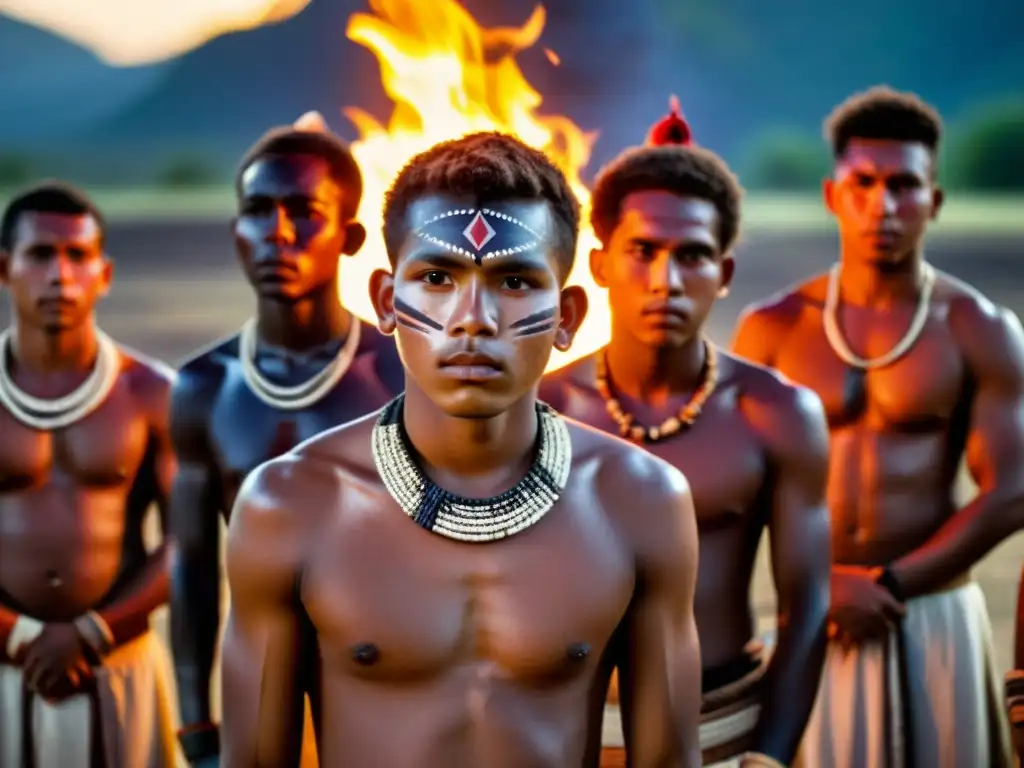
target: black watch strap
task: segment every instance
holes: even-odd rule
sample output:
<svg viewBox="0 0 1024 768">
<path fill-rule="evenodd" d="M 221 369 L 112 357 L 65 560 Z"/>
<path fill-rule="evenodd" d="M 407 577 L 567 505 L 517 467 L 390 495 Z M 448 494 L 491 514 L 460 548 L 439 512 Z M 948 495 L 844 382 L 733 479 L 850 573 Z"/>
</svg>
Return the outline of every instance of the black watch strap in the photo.
<svg viewBox="0 0 1024 768">
<path fill-rule="evenodd" d="M 894 599 L 901 603 L 906 602 L 905 594 L 901 584 L 892 569 L 887 564 L 883 569 L 875 581 L 890 593 Z"/>
<path fill-rule="evenodd" d="M 220 754 L 220 747 L 219 730 L 214 724 L 210 726 L 191 730 L 186 729 L 179 733 L 178 739 L 187 760 L 191 763 Z"/>
</svg>

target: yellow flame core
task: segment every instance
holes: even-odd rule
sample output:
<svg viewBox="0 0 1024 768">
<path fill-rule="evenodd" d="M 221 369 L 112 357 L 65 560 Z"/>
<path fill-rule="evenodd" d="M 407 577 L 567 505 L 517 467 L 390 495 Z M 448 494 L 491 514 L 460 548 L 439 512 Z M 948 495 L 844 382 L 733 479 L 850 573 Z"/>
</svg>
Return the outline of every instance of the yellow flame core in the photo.
<svg viewBox="0 0 1024 768">
<path fill-rule="evenodd" d="M 107 63 L 116 66 L 134 66 L 153 63 L 178 56 L 224 34 L 251 29 L 291 18 L 307 7 L 311 0 L 0 0 L 0 13 L 48 30 L 89 49 Z"/>
<path fill-rule="evenodd" d="M 542 99 L 517 66 L 515 55 L 537 43 L 547 18 L 543 7 L 538 5 L 522 27 L 485 29 L 456 0 L 370 0 L 371 12 L 351 15 L 346 37 L 372 51 L 378 59 L 383 87 L 396 106 L 386 127 L 358 107 L 343 110 L 361 135 L 351 148 L 364 176 L 364 195 L 359 217 L 371 235 L 359 255 L 342 263 L 341 293 L 345 305 L 371 323 L 375 317 L 366 287 L 371 271 L 388 265 L 381 232 L 383 198 L 391 182 L 410 158 L 437 143 L 478 131 L 497 131 L 514 135 L 527 144 L 546 152 L 565 174 L 582 205 L 582 222 L 577 262 L 569 281 L 584 286 L 591 301 L 590 314 L 569 353 L 555 352 L 547 370 L 556 369 L 603 346 L 609 335 L 608 303 L 590 275 L 587 254 L 598 243 L 588 224 L 590 195 L 579 174 L 589 161 L 595 134 L 584 132 L 566 117 L 537 115 Z"/>
</svg>

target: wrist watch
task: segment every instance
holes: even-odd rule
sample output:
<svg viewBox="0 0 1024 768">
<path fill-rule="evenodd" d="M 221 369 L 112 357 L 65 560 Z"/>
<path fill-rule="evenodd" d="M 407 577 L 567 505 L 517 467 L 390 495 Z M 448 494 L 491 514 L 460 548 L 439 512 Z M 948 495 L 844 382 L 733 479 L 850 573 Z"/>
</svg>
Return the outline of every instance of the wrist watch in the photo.
<svg viewBox="0 0 1024 768">
<path fill-rule="evenodd" d="M 220 748 L 219 727 L 212 722 L 208 722 L 184 728 L 178 732 L 178 739 L 186 758 L 190 764 L 220 754 Z"/>
<path fill-rule="evenodd" d="M 897 602 L 904 603 L 906 600 L 903 588 L 890 565 L 886 565 L 878 573 L 875 579 L 876 583 L 888 591 Z"/>
</svg>

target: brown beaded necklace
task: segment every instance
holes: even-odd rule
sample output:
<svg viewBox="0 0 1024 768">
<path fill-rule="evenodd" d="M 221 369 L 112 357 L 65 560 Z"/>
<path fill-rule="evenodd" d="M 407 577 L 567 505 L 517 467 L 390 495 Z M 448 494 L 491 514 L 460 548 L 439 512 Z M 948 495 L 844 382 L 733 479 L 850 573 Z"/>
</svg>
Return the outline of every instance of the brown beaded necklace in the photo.
<svg viewBox="0 0 1024 768">
<path fill-rule="evenodd" d="M 635 423 L 635 416 L 624 411 L 611 389 L 607 356 L 607 347 L 596 355 L 596 368 L 595 385 L 605 402 L 608 413 L 617 424 L 621 436 L 634 442 L 642 444 L 655 442 L 666 439 L 691 426 L 700 414 L 704 406 L 716 388 L 717 384 L 718 361 L 716 347 L 704 340 L 705 364 L 702 372 L 703 380 L 689 401 L 674 415 L 662 422 L 659 426 L 645 427 Z"/>
</svg>

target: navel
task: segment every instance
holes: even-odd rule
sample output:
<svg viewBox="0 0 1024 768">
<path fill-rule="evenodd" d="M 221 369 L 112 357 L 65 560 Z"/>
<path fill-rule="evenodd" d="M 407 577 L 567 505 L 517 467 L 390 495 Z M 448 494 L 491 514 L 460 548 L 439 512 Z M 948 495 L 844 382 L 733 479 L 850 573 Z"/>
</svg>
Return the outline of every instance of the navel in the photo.
<svg viewBox="0 0 1024 768">
<path fill-rule="evenodd" d="M 63 584 L 63 580 L 59 573 L 54 568 L 46 571 L 45 575 L 48 585 L 52 588 L 60 588 Z"/>
<path fill-rule="evenodd" d="M 588 656 L 590 652 L 590 646 L 584 642 L 574 643 L 568 646 L 566 653 L 567 656 L 570 660 L 579 662 L 585 660 Z"/>
<path fill-rule="evenodd" d="M 350 655 L 353 661 L 362 666 L 370 666 L 374 664 L 379 660 L 380 654 L 378 647 L 372 643 L 360 643 L 351 647 L 350 651 Z"/>
</svg>

